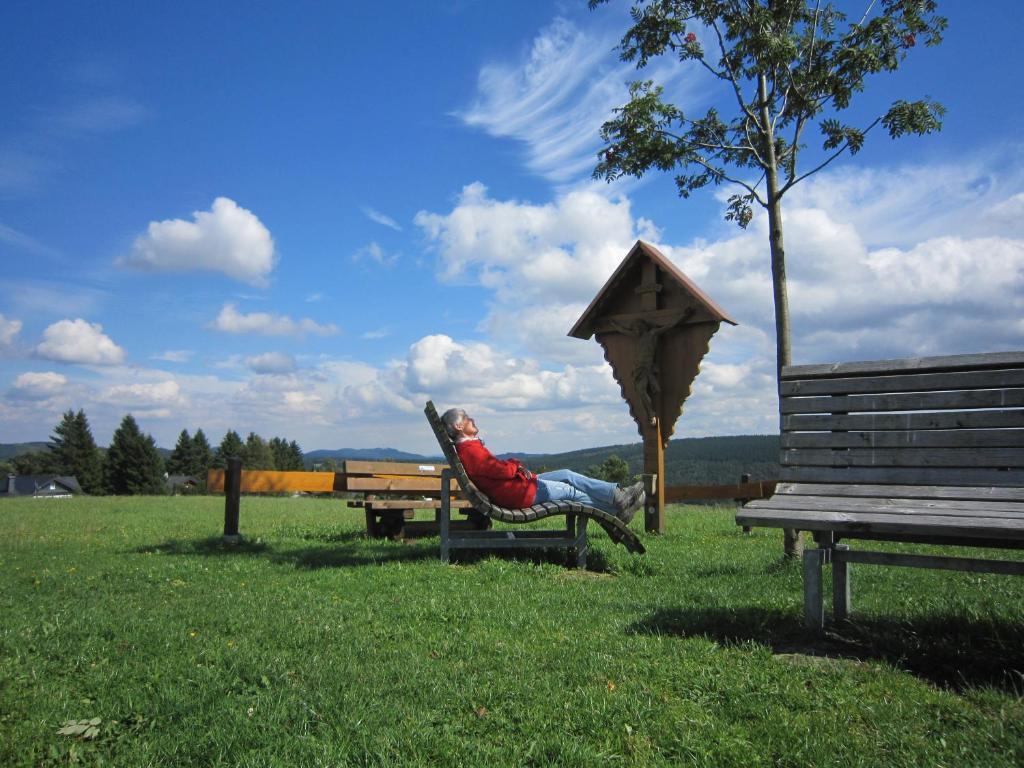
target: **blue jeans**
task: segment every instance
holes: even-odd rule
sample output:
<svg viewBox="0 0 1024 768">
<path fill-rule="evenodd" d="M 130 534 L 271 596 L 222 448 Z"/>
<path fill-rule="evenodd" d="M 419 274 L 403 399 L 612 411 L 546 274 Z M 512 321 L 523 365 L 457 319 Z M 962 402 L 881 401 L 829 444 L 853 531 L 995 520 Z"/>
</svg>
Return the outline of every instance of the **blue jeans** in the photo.
<svg viewBox="0 0 1024 768">
<path fill-rule="evenodd" d="M 534 502 L 570 500 L 600 509 L 614 515 L 616 512 L 613 494 L 617 486 L 613 483 L 592 478 L 567 469 L 563 469 L 536 475 L 537 481 L 537 489 Z"/>
</svg>

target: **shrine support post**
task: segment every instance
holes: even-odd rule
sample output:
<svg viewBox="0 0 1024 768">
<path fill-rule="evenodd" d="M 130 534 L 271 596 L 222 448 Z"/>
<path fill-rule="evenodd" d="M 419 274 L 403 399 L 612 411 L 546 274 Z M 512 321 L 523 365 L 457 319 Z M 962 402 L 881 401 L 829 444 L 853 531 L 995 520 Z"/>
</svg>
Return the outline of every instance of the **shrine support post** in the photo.
<svg viewBox="0 0 1024 768">
<path fill-rule="evenodd" d="M 654 476 L 654 487 L 647 490 L 648 494 L 645 506 L 645 531 L 649 533 L 664 534 L 666 530 L 665 505 L 665 475 L 664 448 L 661 436 L 660 422 L 656 422 L 654 426 L 649 427 L 645 431 L 643 444 L 644 474 Z"/>
</svg>

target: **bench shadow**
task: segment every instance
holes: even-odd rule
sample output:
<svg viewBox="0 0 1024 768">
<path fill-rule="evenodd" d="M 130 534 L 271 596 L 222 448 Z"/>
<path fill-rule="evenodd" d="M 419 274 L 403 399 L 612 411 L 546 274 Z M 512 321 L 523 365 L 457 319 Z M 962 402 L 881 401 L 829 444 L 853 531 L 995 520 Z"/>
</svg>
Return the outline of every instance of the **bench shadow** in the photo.
<svg viewBox="0 0 1024 768">
<path fill-rule="evenodd" d="M 330 533 L 303 533 L 299 538 L 319 544 L 298 549 L 275 549 L 260 540 L 243 539 L 237 543 L 227 543 L 219 536 L 190 540 L 172 539 L 158 544 L 139 547 L 131 551 L 137 554 L 156 554 L 180 556 L 226 557 L 262 556 L 277 564 L 291 564 L 300 569 L 340 568 L 379 565 L 391 562 L 414 562 L 439 558 L 439 542 L 437 538 L 412 539 L 398 542 L 381 539 L 368 539 L 365 533 L 356 530 Z M 459 564 L 474 564 L 488 557 L 496 555 L 512 560 L 542 564 L 566 565 L 566 554 L 555 549 L 513 553 L 506 550 L 492 550 L 452 551 L 451 562 Z M 612 569 L 607 558 L 601 551 L 589 550 L 586 571 L 609 573 Z"/>
<path fill-rule="evenodd" d="M 936 686 L 960 692 L 973 688 L 990 687 L 1018 696 L 1024 696 L 1024 634 L 1018 624 L 1001 620 L 978 620 L 952 614 L 945 614 L 901 620 L 882 617 L 857 617 L 827 626 L 822 634 L 804 628 L 802 617 L 795 613 L 748 607 L 737 609 L 658 609 L 650 616 L 629 626 L 627 633 L 706 638 L 729 646 L 749 642 L 768 645 L 776 655 L 857 661 L 882 661 L 912 674 Z"/>
</svg>

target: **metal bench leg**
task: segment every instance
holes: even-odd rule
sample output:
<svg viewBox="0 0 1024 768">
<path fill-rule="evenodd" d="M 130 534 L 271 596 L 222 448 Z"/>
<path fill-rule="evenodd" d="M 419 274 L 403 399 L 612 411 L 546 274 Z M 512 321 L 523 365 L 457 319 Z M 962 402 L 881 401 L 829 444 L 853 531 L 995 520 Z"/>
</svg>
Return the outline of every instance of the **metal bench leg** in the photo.
<svg viewBox="0 0 1024 768">
<path fill-rule="evenodd" d="M 450 469 L 444 469 L 441 475 L 441 486 L 440 490 L 441 502 L 438 514 L 440 541 L 440 558 L 443 563 L 450 563 L 450 510 L 451 482 L 453 475 Z"/>
<path fill-rule="evenodd" d="M 803 562 L 804 578 L 804 602 L 805 622 L 807 627 L 821 630 L 824 626 L 824 615 L 822 589 L 822 572 L 823 566 L 827 559 L 828 550 L 823 548 L 805 549 Z"/>
<path fill-rule="evenodd" d="M 836 621 L 846 620 L 849 616 L 851 608 L 850 564 L 842 557 L 842 553 L 849 551 L 849 546 L 844 544 L 837 544 L 834 548 L 833 561 L 833 614 Z"/>
<path fill-rule="evenodd" d="M 567 533 L 574 538 L 574 544 L 571 550 L 568 565 L 580 569 L 585 569 L 588 551 L 587 530 L 587 518 L 581 515 L 569 514 L 566 518 Z"/>
</svg>

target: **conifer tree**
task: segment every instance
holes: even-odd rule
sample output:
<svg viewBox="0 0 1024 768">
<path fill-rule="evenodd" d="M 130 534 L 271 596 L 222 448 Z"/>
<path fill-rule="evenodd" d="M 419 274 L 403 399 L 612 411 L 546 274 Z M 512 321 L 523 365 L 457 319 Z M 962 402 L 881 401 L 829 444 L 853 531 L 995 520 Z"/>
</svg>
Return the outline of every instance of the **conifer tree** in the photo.
<svg viewBox="0 0 1024 768">
<path fill-rule="evenodd" d="M 236 456 L 244 458 L 244 445 L 238 433 L 233 430 L 228 430 L 217 449 L 214 455 L 212 466 L 222 469 L 226 468 L 227 459 Z"/>
<path fill-rule="evenodd" d="M 209 443 L 201 427 L 193 437 L 192 454 L 192 464 L 189 473 L 190 474 L 202 480 L 206 478 L 207 472 L 214 464 L 213 452 Z"/>
<path fill-rule="evenodd" d="M 102 471 L 102 457 L 92 435 L 85 412 L 81 409 L 76 413 L 70 410 L 65 413 L 50 439 L 53 462 L 51 472 L 75 477 L 83 491 L 90 494 L 101 493 L 103 488 Z"/>
<path fill-rule="evenodd" d="M 274 468 L 280 471 L 285 471 L 290 470 L 287 441 L 279 437 L 274 437 L 269 440 L 268 446 L 273 457 L 274 464 Z"/>
<path fill-rule="evenodd" d="M 187 430 L 183 429 L 179 435 L 176 445 L 167 461 L 167 473 L 177 475 L 188 475 L 192 474 L 193 464 L 193 441 Z"/>
<path fill-rule="evenodd" d="M 107 492 L 118 495 L 163 494 L 166 490 L 163 474 L 163 462 L 157 450 L 152 436 L 142 433 L 131 414 L 127 414 L 114 434 L 106 456 L 105 479 Z"/>
<path fill-rule="evenodd" d="M 292 440 L 287 448 L 290 455 L 291 464 L 290 467 L 296 471 L 301 471 L 305 470 L 305 466 L 304 455 L 301 448 L 297 442 Z"/>
<path fill-rule="evenodd" d="M 242 455 L 244 467 L 248 469 L 261 470 L 274 469 L 274 457 L 268 444 L 256 433 L 250 432 L 246 440 Z"/>
</svg>

